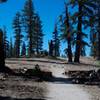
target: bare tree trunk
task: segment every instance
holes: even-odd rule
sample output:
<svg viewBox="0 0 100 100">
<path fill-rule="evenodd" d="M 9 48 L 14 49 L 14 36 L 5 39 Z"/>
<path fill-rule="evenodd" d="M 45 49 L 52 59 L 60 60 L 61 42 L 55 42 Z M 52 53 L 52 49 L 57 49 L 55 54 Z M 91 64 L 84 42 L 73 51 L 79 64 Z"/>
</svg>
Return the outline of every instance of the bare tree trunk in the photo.
<svg viewBox="0 0 100 100">
<path fill-rule="evenodd" d="M 68 47 L 67 51 L 68 55 L 68 62 L 72 62 L 72 54 L 71 43 L 71 39 L 70 26 L 69 20 L 68 9 L 66 5 L 66 25 L 68 29 L 67 30 L 67 35 L 68 33 L 67 37 L 67 41 Z"/>
<path fill-rule="evenodd" d="M 79 11 L 78 22 L 78 26 L 77 31 L 78 29 L 77 37 L 76 46 L 75 55 L 74 62 L 78 62 L 79 64 L 80 60 L 80 55 L 81 51 L 82 39 L 82 6 L 83 5 L 79 4 Z"/>
<path fill-rule="evenodd" d="M 68 62 L 72 62 L 72 54 L 71 45 L 71 41 L 72 40 L 68 39 L 68 47 L 67 51 L 68 55 Z"/>
<path fill-rule="evenodd" d="M 4 50 L 3 37 L 3 33 L 1 29 L 0 30 L 0 67 L 2 70 L 5 65 L 5 61 L 4 52 Z"/>
<path fill-rule="evenodd" d="M 98 34 L 98 52 L 97 59 L 100 60 L 100 27 L 99 27 Z M 99 26 L 100 26 L 100 17 L 99 19 Z"/>
</svg>

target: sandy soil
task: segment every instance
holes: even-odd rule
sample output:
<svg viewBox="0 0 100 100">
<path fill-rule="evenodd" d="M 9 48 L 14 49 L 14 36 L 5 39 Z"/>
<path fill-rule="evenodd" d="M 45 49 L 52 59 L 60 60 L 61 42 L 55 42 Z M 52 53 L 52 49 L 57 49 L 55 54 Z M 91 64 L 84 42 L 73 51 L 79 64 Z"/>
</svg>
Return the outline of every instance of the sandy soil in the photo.
<svg viewBox="0 0 100 100">
<path fill-rule="evenodd" d="M 82 100 L 82 98 L 85 98 L 85 100 L 90 100 L 91 96 L 85 91 L 82 90 L 82 88 L 80 88 L 76 85 L 74 85 L 70 83 L 66 80 L 67 77 L 61 73 L 65 72 L 64 71 L 64 67 L 63 70 L 60 66 L 55 68 L 53 67 L 52 66 L 52 71 L 54 76 L 56 79 L 53 83 L 51 82 L 52 83 L 47 83 L 48 89 L 49 91 L 47 97 L 48 95 L 48 99 L 46 100 Z"/>
<path fill-rule="evenodd" d="M 46 87 L 42 81 L 42 83 L 38 82 L 34 82 L 36 81 L 33 79 L 29 79 L 20 77 L 12 76 L 6 77 L 2 74 L 1 76 L 0 74 L 0 100 L 15 100 L 14 98 L 18 99 L 19 100 L 23 99 L 25 100 L 27 98 L 35 99 L 39 99 L 39 100 L 44 98 L 44 94 L 46 90 Z M 4 99 L 8 97 L 13 99 Z"/>
<path fill-rule="evenodd" d="M 43 82 L 37 83 L 33 81 L 35 80 L 27 80 L 27 81 L 20 79 L 11 78 L 11 80 L 9 81 L 0 81 L 0 84 L 5 84 L 5 86 L 0 88 L 0 96 L 5 96 L 15 98 L 45 98 L 45 100 L 99 100 L 100 98 L 100 87 L 98 86 L 79 85 L 72 84 L 68 81 L 67 80 L 67 76 L 63 75 L 64 72 L 70 70 L 83 70 L 98 69 L 98 67 L 96 67 L 94 62 L 96 62 L 91 58 L 81 58 L 81 64 L 67 64 L 66 60 L 61 61 L 59 60 L 54 60 L 37 58 L 27 58 L 29 59 L 23 58 L 17 59 L 11 58 L 13 59 L 7 59 L 6 61 L 6 65 L 13 69 L 20 68 L 34 68 L 35 63 L 36 64 L 39 64 L 42 70 L 50 70 L 55 78 L 50 82 Z M 34 87 L 37 88 L 36 92 L 34 92 Z M 22 89 L 20 89 L 20 86 L 22 86 Z M 41 91 L 43 92 L 38 92 Z M 19 88 L 16 88 L 17 87 Z"/>
</svg>

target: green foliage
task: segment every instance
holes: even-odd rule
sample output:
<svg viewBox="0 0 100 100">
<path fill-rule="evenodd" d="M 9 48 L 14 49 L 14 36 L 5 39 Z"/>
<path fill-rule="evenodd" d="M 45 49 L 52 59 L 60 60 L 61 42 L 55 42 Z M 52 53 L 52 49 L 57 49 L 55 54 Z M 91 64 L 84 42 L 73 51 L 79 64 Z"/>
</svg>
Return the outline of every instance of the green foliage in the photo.
<svg viewBox="0 0 100 100">
<path fill-rule="evenodd" d="M 25 42 L 23 42 L 21 54 L 21 56 L 26 56 L 26 47 Z"/>
<path fill-rule="evenodd" d="M 97 33 L 96 32 L 97 36 L 97 42 L 96 40 L 97 46 L 97 59 L 100 60 L 100 1 L 98 0 L 94 1 L 96 2 L 97 6 L 95 17 L 95 25 L 96 31 Z"/>
<path fill-rule="evenodd" d="M 90 37 L 91 45 L 91 49 L 92 55 L 93 53 L 96 58 L 97 56 L 97 59 L 100 59 L 100 1 L 98 0 L 94 0 L 93 2 L 95 3 L 97 7 L 94 9 L 96 9 L 94 15 L 94 17 L 91 17 L 91 19 L 93 23 L 91 26 L 91 32 Z"/>
<path fill-rule="evenodd" d="M 57 28 L 57 24 L 55 24 L 55 26 L 53 34 L 53 43 L 54 45 L 53 50 L 53 54 L 55 57 L 60 56 L 60 41 L 58 32 Z"/>
<path fill-rule="evenodd" d="M 14 18 L 13 22 L 13 26 L 15 37 L 14 35 L 15 39 L 15 48 L 16 52 L 15 50 L 15 56 L 18 57 L 20 56 L 20 48 L 23 36 L 21 32 L 22 28 L 21 30 L 21 14 L 18 12 L 17 12 Z"/>
<path fill-rule="evenodd" d="M 23 24 L 26 34 L 27 32 L 27 37 L 29 44 L 28 55 L 30 56 L 35 52 L 37 52 L 37 54 L 42 50 L 43 42 L 43 37 L 44 35 L 42 31 L 42 23 L 38 14 L 35 13 L 33 5 L 33 1 L 31 0 L 26 0 L 23 11 Z"/>
<path fill-rule="evenodd" d="M 72 7 L 74 6 L 78 6 L 78 12 L 75 12 L 71 18 L 73 20 L 73 24 L 76 24 L 77 25 L 77 29 L 76 36 L 77 34 L 76 41 L 76 46 L 75 57 L 74 61 L 77 62 L 79 62 L 79 60 L 81 52 L 83 52 L 84 49 L 85 51 L 84 46 L 87 45 L 89 44 L 84 41 L 84 37 L 87 37 L 87 35 L 81 31 L 84 31 L 82 29 L 84 25 L 84 29 L 86 29 L 92 25 L 94 21 L 92 20 L 88 20 L 92 17 L 90 16 L 94 16 L 94 10 L 96 6 L 94 2 L 90 0 L 70 0 L 70 5 L 71 3 Z"/>
<path fill-rule="evenodd" d="M 5 58 L 8 57 L 9 57 L 9 41 L 7 39 L 7 34 L 6 27 L 4 25 L 3 34 L 3 40 L 4 48 L 4 52 Z"/>
<path fill-rule="evenodd" d="M 4 48 L 3 41 L 4 43 L 3 36 L 3 32 L 0 28 L 0 65 L 1 69 L 0 70 L 2 70 L 4 68 L 5 64 L 5 58 L 4 55 L 5 57 L 4 52 Z M 6 2 L 8 0 L 0 0 L 0 3 Z"/>
<path fill-rule="evenodd" d="M 38 14 L 35 14 L 35 17 L 34 22 L 35 20 L 34 27 L 34 35 L 35 33 L 34 37 L 34 41 L 35 45 L 33 49 L 36 50 L 37 54 L 42 50 L 43 42 L 43 37 L 44 35 L 42 31 L 42 23 Z"/>
<path fill-rule="evenodd" d="M 34 16 L 35 14 L 32 0 L 26 0 L 23 11 L 23 23 L 24 29 L 27 34 L 27 38 L 29 42 L 29 48 L 28 46 L 29 50 L 28 53 L 30 54 L 28 54 L 30 57 L 33 51 L 34 46 L 35 48 L 35 44 L 33 40 L 34 40 L 34 34 L 35 36 L 34 31 L 34 24 L 35 20 L 34 22 Z"/>
<path fill-rule="evenodd" d="M 100 60 L 97 60 L 93 63 L 98 67 L 100 67 Z"/>
<path fill-rule="evenodd" d="M 9 51 L 9 57 L 13 57 L 14 56 L 13 49 L 12 38 L 10 38 Z"/>
<path fill-rule="evenodd" d="M 53 51 L 54 45 L 52 40 L 48 43 L 49 45 L 49 56 L 53 56 Z"/>
</svg>

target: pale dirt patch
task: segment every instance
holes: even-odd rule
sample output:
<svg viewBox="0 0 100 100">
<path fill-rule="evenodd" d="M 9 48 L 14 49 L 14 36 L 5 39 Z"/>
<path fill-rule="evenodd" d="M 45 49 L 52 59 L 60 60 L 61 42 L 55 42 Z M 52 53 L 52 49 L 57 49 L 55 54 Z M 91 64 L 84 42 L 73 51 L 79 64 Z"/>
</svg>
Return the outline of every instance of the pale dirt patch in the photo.
<svg viewBox="0 0 100 100">
<path fill-rule="evenodd" d="M 63 78 L 63 82 L 61 79 L 61 83 L 59 79 L 59 82 L 56 82 L 56 81 L 52 83 L 52 82 L 47 83 L 48 88 L 48 92 L 49 91 L 47 95 L 48 99 L 46 100 L 82 100 L 83 97 L 84 99 L 85 100 L 92 100 L 90 99 L 91 97 L 87 92 L 82 90 L 82 88 L 80 88 L 76 85 L 70 84 L 71 83 L 68 84 L 66 80 L 67 77 L 61 73 L 64 73 L 65 69 L 60 66 L 56 65 L 57 66 L 53 65 L 52 64 L 51 69 L 53 73 L 54 77 L 59 78 Z"/>
<path fill-rule="evenodd" d="M 25 68 L 23 67 L 30 68 L 35 68 L 33 67 L 37 64 L 39 64 L 42 70 L 47 70 L 52 71 L 54 76 L 57 78 L 61 78 L 60 80 L 56 82 L 57 81 L 53 82 L 46 82 L 40 83 L 40 85 L 38 86 L 40 86 L 46 90 L 45 94 L 46 100 L 99 100 L 100 98 L 100 88 L 96 86 L 92 86 L 78 85 L 74 85 L 67 82 L 65 78 L 67 78 L 67 77 L 63 75 L 64 71 L 73 70 L 84 70 L 99 69 L 95 67 L 94 63 L 95 61 L 91 58 L 82 58 L 81 56 L 81 63 L 83 64 L 64 64 L 67 63 L 64 59 L 64 61 L 56 60 L 45 59 L 39 58 L 40 59 L 36 58 L 32 59 L 34 58 L 25 59 L 27 58 L 22 59 L 6 60 L 6 65 L 13 69 L 18 68 L 18 69 L 21 68 Z M 31 81 L 27 82 L 20 82 L 19 80 L 20 85 L 23 85 L 34 86 L 33 84 L 37 85 L 38 84 Z M 13 93 L 8 90 L 4 93 L 9 93 L 9 96 Z M 15 97 L 16 96 L 18 95 L 18 94 L 13 92 Z M 29 93 L 29 94 L 26 95 L 32 97 L 30 96 L 33 96 Z M 27 61 L 28 60 L 30 61 Z"/>
</svg>

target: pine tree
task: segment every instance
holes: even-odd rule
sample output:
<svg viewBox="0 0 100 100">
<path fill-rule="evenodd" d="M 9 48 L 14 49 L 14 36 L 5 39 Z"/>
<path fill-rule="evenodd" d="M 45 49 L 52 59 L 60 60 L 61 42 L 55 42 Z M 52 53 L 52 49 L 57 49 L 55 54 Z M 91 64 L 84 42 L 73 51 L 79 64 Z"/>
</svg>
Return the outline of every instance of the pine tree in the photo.
<svg viewBox="0 0 100 100">
<path fill-rule="evenodd" d="M 17 58 L 16 57 L 16 41 L 14 41 L 14 43 L 12 51 L 13 57 Z"/>
<path fill-rule="evenodd" d="M 87 36 L 85 35 L 87 34 L 83 33 L 82 27 L 84 24 L 84 28 L 89 27 L 87 26 L 91 26 L 91 21 L 87 19 L 91 19 L 93 15 L 93 12 L 96 6 L 93 2 L 92 0 L 70 0 L 70 2 L 73 6 L 77 5 L 78 7 L 78 12 L 75 12 L 74 16 L 73 14 L 73 18 L 75 22 L 76 24 L 77 22 L 77 33 L 76 42 L 76 46 L 75 55 L 74 62 L 80 62 L 80 56 L 82 48 L 82 45 L 83 43 L 88 44 L 83 40 L 83 36 Z"/>
<path fill-rule="evenodd" d="M 54 46 L 53 41 L 52 39 L 49 43 L 49 56 L 53 56 L 53 50 Z"/>
<path fill-rule="evenodd" d="M 64 17 L 62 21 L 61 28 L 61 33 L 62 31 L 61 38 L 66 41 L 67 41 L 67 45 L 68 45 L 66 49 L 65 50 L 68 57 L 68 62 L 72 62 L 72 36 L 73 38 L 72 30 L 73 30 L 71 21 L 70 20 L 70 16 L 68 11 L 68 7 L 66 3 L 65 6 L 65 13 Z"/>
<path fill-rule="evenodd" d="M 42 50 L 43 42 L 43 35 L 44 35 L 42 31 L 42 23 L 38 14 L 35 14 L 35 17 L 34 22 L 35 20 L 34 27 L 34 37 L 33 35 L 34 39 L 33 41 L 35 44 L 34 49 L 35 47 L 37 53 L 38 55 L 41 50 Z"/>
<path fill-rule="evenodd" d="M 0 3 L 3 3 L 7 1 L 8 0 L 0 0 Z"/>
<path fill-rule="evenodd" d="M 86 48 L 85 44 L 83 47 L 82 45 L 81 56 L 85 57 L 83 56 L 86 56 L 86 50 L 85 46 Z"/>
<path fill-rule="evenodd" d="M 92 21 L 93 24 L 91 26 L 90 38 L 91 44 L 91 56 L 94 56 L 94 59 L 96 57 L 99 61 L 100 59 L 100 1 L 98 0 L 95 0 L 91 2 L 94 2 L 96 6 L 94 11 L 94 15 L 93 16 L 95 17 L 91 17 L 90 22 Z"/>
<path fill-rule="evenodd" d="M 29 42 L 29 51 L 28 52 L 30 57 L 36 44 L 34 42 L 34 9 L 32 0 L 26 0 L 23 11 L 23 25 L 25 28 L 25 32 L 27 33 L 27 37 Z"/>
<path fill-rule="evenodd" d="M 97 23 L 97 59 L 100 60 L 100 1 L 98 0 L 96 0 L 97 6 L 97 13 L 96 17 L 97 15 L 97 21 L 96 19 Z"/>
<path fill-rule="evenodd" d="M 90 55 L 94 57 L 94 59 L 97 55 L 97 32 L 95 24 L 92 26 L 91 25 L 90 38 L 91 48 Z"/>
<path fill-rule="evenodd" d="M 16 57 L 19 57 L 20 55 L 20 47 L 23 36 L 21 33 L 21 16 L 19 12 L 17 12 L 13 21 L 13 26 L 15 37 L 15 43 L 16 53 Z"/>
<path fill-rule="evenodd" d="M 5 62 L 4 51 L 3 38 L 3 33 L 1 29 L 0 30 L 0 66 L 1 68 L 5 66 Z M 0 0 L 0 3 L 6 2 L 8 0 Z"/>
<path fill-rule="evenodd" d="M 5 58 L 8 57 L 9 57 L 9 41 L 7 39 L 7 34 L 6 27 L 4 25 L 3 33 L 3 37 L 4 49 Z"/>
<path fill-rule="evenodd" d="M 59 48 L 60 50 L 59 46 L 60 48 L 60 42 L 58 32 L 57 28 L 57 24 L 55 24 L 55 26 L 53 34 L 53 38 L 54 48 L 53 47 L 54 51 L 53 49 L 54 53 L 53 55 L 56 56 L 54 57 L 60 56 Z"/>
<path fill-rule="evenodd" d="M 10 38 L 9 47 L 9 57 L 13 57 L 13 49 L 12 38 Z"/>
<path fill-rule="evenodd" d="M 5 66 L 5 62 L 4 51 L 3 38 L 3 32 L 0 28 L 0 65 L 1 69 Z"/>
<path fill-rule="evenodd" d="M 25 42 L 23 42 L 21 54 L 21 56 L 26 56 L 26 46 Z"/>
</svg>

